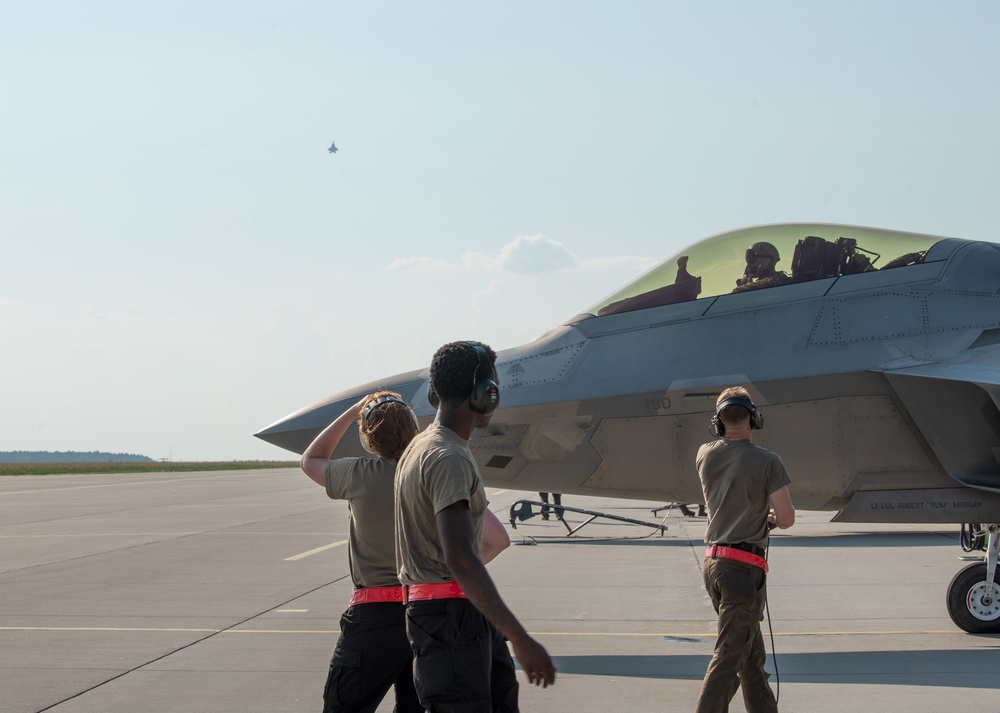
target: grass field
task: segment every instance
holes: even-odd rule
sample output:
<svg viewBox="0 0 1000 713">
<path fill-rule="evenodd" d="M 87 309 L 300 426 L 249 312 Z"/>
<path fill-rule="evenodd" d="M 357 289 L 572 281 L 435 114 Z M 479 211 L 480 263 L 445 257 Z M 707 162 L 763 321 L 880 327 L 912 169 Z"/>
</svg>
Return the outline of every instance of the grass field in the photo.
<svg viewBox="0 0 1000 713">
<path fill-rule="evenodd" d="M 108 462 L 50 463 L 0 463 L 0 476 L 11 475 L 40 475 L 86 473 L 127 473 L 240 470 L 299 467 L 298 461 L 231 461 L 227 462 Z"/>
</svg>

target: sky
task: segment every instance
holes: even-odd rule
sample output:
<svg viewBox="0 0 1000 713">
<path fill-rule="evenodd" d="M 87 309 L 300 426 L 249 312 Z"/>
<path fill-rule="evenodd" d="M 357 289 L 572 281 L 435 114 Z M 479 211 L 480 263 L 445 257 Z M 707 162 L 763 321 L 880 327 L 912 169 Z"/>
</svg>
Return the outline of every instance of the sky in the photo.
<svg viewBox="0 0 1000 713">
<path fill-rule="evenodd" d="M 1000 242 L 1000 91 L 1000 5 L 990 0 L 793 2 L 549 1 L 490 3 L 430 2 L 39 0 L 0 7 L 0 450 L 118 451 L 174 460 L 285 460 L 295 456 L 251 435 L 293 411 L 358 384 L 428 366 L 437 346 L 458 339 L 479 339 L 499 350 L 523 344 L 577 314 L 684 246 L 723 231 L 767 223 L 824 221 Z"/>
</svg>

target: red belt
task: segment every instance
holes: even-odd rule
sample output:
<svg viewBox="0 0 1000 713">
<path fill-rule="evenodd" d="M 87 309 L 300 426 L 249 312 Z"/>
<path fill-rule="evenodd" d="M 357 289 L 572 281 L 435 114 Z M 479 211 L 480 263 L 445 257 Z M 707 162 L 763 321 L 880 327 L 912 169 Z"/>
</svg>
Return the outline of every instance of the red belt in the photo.
<svg viewBox="0 0 1000 713">
<path fill-rule="evenodd" d="M 350 600 L 350 606 L 361 604 L 383 602 L 397 602 L 401 603 L 404 601 L 403 590 L 402 586 L 385 586 L 381 587 L 368 587 L 355 589 Z"/>
<path fill-rule="evenodd" d="M 420 601 L 440 599 L 467 598 L 457 582 L 447 582 L 445 583 L 408 585 L 404 587 L 405 593 L 405 601 Z"/>
<path fill-rule="evenodd" d="M 709 545 L 706 549 L 705 558 L 715 558 L 720 557 L 734 560 L 746 563 L 761 568 L 766 574 L 768 571 L 768 566 L 767 562 L 764 558 L 750 552 L 734 548 L 717 545 Z"/>
</svg>

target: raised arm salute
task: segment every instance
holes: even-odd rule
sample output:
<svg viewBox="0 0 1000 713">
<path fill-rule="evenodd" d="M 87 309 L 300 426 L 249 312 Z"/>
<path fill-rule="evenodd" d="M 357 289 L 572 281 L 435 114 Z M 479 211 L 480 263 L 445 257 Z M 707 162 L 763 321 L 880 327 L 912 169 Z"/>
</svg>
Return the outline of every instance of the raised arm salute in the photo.
<svg viewBox="0 0 1000 713">
<path fill-rule="evenodd" d="M 393 482 L 397 459 L 417 431 L 416 419 L 408 405 L 394 392 L 383 391 L 370 394 L 344 412 L 318 435 L 302 455 L 301 469 L 333 498 L 347 500 L 351 506 L 348 555 L 354 589 L 350 604 L 340 619 L 341 634 L 332 658 L 324 694 L 324 713 L 373 713 L 391 687 L 395 689 L 396 713 L 422 713 L 412 679 L 412 655 L 405 631 L 403 593 L 398 579 L 395 560 Z M 361 442 L 373 457 L 329 459 L 338 443 L 357 419 Z"/>
</svg>

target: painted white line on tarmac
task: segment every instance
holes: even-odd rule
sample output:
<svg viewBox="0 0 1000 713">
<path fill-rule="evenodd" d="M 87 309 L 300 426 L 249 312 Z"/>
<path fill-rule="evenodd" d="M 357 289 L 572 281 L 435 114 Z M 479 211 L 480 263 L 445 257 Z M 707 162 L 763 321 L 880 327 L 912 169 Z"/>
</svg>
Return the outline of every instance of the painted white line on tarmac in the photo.
<svg viewBox="0 0 1000 713">
<path fill-rule="evenodd" d="M 187 477 L 173 477 L 166 479 L 157 479 L 153 478 L 134 481 L 109 483 L 103 483 L 80 485 L 55 485 L 51 487 L 16 491 L 5 491 L 2 495 L 12 495 L 45 493 L 117 487 L 129 487 L 143 485 L 155 485 L 194 481 L 201 482 L 209 480 L 233 477 L 233 473 L 238 474 L 244 471 L 224 471 L 225 474 L 197 475 L 206 471 L 198 471 Z M 115 474 L 85 474 L 90 475 L 117 475 Z"/>
<path fill-rule="evenodd" d="M 296 561 L 320 552 L 346 544 L 348 540 L 342 540 L 309 551 L 286 558 L 284 561 Z"/>
</svg>

